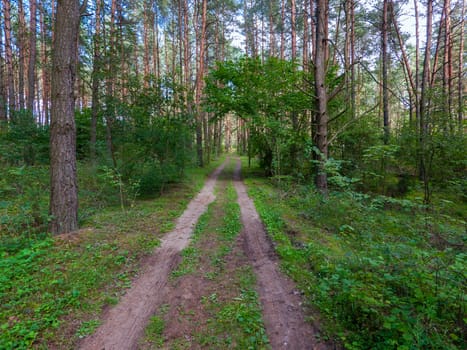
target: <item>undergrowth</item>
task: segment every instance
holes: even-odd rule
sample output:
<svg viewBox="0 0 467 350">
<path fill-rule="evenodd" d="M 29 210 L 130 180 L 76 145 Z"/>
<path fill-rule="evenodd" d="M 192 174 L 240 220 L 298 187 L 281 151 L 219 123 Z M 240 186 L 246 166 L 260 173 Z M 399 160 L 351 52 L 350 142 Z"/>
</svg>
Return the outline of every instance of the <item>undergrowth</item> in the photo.
<svg viewBox="0 0 467 350">
<path fill-rule="evenodd" d="M 411 200 L 400 200 L 384 197 L 372 197 L 349 191 L 330 193 L 327 199 L 310 187 L 290 187 L 285 193 L 265 180 L 251 179 L 246 181 L 261 217 L 274 241 L 284 269 L 299 285 L 305 294 L 308 302 L 320 311 L 329 335 L 335 337 L 348 349 L 461 349 L 466 347 L 466 287 L 467 255 L 464 250 L 466 239 L 465 222 L 457 216 L 449 216 L 446 210 L 428 209 Z"/>
</svg>

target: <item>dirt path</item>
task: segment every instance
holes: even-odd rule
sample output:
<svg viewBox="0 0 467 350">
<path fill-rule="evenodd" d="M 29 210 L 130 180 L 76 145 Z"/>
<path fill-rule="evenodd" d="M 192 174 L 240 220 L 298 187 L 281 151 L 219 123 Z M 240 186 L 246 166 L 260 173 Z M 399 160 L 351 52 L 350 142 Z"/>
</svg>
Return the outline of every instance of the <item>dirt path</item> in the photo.
<svg viewBox="0 0 467 350">
<path fill-rule="evenodd" d="M 257 279 L 259 296 L 263 309 L 263 317 L 267 333 L 272 349 L 289 349 L 294 350 L 317 349 L 326 349 L 327 345 L 318 343 L 314 337 L 318 333 L 309 323 L 305 322 L 302 308 L 300 295 L 296 289 L 294 283 L 281 272 L 278 265 L 278 261 L 271 243 L 266 233 L 252 200 L 248 197 L 245 185 L 241 180 L 241 164 L 238 160 L 234 176 L 234 185 L 237 192 L 245 238 L 245 252 L 250 259 Z"/>
<path fill-rule="evenodd" d="M 110 350 L 149 349 L 154 348 L 143 341 L 144 331 L 152 315 L 160 314 L 160 309 L 166 305 L 168 310 L 165 314 L 164 349 L 169 349 L 179 340 L 183 341 L 187 349 L 201 349 L 206 348 L 196 337 L 205 332 L 209 335 L 209 323 L 216 317 L 205 308 L 206 301 L 214 297 L 227 300 L 235 300 L 238 286 L 238 282 L 235 278 L 239 271 L 246 271 L 252 267 L 257 280 L 257 290 L 261 304 L 265 329 L 272 349 L 288 349 L 297 350 L 330 348 L 322 344 L 318 344 L 315 338 L 316 330 L 304 320 L 300 294 L 296 290 L 294 284 L 280 271 L 274 250 L 252 201 L 248 196 L 240 175 L 242 165 L 238 160 L 234 173 L 233 185 L 237 194 L 243 228 L 233 244 L 231 253 L 225 257 L 225 274 L 218 278 L 207 278 L 212 269 L 212 258 L 219 247 L 213 235 L 219 228 L 216 219 L 196 249 L 200 249 L 200 260 L 197 270 L 181 278 L 170 281 L 169 276 L 177 267 L 181 259 L 180 252 L 188 246 L 194 228 L 202 214 L 215 198 L 214 189 L 218 177 L 230 160 L 226 160 L 210 177 L 197 197 L 191 201 L 183 215 L 178 219 L 175 229 L 164 237 L 160 246 L 150 258 L 140 276 L 117 306 L 105 312 L 103 316 L 103 323 L 93 335 L 80 342 L 80 349 Z M 222 220 L 224 214 L 219 203 L 225 202 L 226 181 L 230 181 L 230 174 L 229 179 L 221 179 L 218 191 L 222 191 L 213 208 L 212 217 Z M 213 342 L 209 348 L 223 348 L 222 338 Z M 217 334 L 210 334 L 215 339 Z"/>
<path fill-rule="evenodd" d="M 163 292 L 168 276 L 173 268 L 178 264 L 180 251 L 188 245 L 190 236 L 198 219 L 215 198 L 213 191 L 218 176 L 222 171 L 228 160 L 212 174 L 199 194 L 191 201 L 183 214 L 177 221 L 175 229 L 164 236 L 160 245 L 147 263 L 139 278 L 134 283 L 132 287 L 117 305 L 104 314 L 102 324 L 93 335 L 83 340 L 80 345 L 79 349 L 108 350 L 126 350 L 136 348 L 138 340 L 142 334 L 149 319 L 164 298 Z"/>
</svg>

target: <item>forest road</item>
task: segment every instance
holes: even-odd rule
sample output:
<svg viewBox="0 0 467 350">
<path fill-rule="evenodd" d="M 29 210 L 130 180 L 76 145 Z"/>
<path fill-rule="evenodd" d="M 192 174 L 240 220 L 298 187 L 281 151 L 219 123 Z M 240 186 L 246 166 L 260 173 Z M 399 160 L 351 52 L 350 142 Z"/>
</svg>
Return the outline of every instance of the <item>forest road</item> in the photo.
<svg viewBox="0 0 467 350">
<path fill-rule="evenodd" d="M 94 334 L 82 340 L 78 348 L 84 350 L 126 350 L 138 348 L 138 341 L 144 334 L 145 328 L 150 318 L 161 305 L 175 301 L 168 294 L 168 279 L 170 274 L 180 261 L 180 252 L 189 244 L 191 235 L 198 220 L 209 204 L 215 200 L 214 189 L 218 177 L 230 160 L 228 159 L 213 172 L 200 192 L 189 204 L 182 216 L 177 220 L 176 227 L 163 238 L 161 244 L 150 258 L 132 287 L 122 298 L 118 305 L 104 312 L 101 325 Z M 241 179 L 241 162 L 237 160 L 234 176 L 234 186 L 237 193 L 243 227 L 242 233 L 244 245 L 243 249 L 251 264 L 257 280 L 257 289 L 263 311 L 263 318 L 271 349 L 310 350 L 324 350 L 330 347 L 316 341 L 317 330 L 305 320 L 300 293 L 295 288 L 295 284 L 280 271 L 278 259 L 275 254 L 273 246 L 266 233 L 252 200 L 248 197 L 245 185 Z"/>
<path fill-rule="evenodd" d="M 241 214 L 243 229 L 242 233 L 245 237 L 245 244 L 244 251 L 250 260 L 257 279 L 257 289 L 263 311 L 263 318 L 267 334 L 272 349 L 309 350 L 323 350 L 328 349 L 329 345 L 317 342 L 316 337 L 318 330 L 305 320 L 302 304 L 301 296 L 293 282 L 280 271 L 279 262 L 274 250 L 272 243 L 269 238 L 252 200 L 248 196 L 246 188 L 241 178 L 241 162 L 237 161 L 234 176 L 234 186 L 237 193 Z"/>
<path fill-rule="evenodd" d="M 140 275 L 134 282 L 132 286 L 122 298 L 117 305 L 104 313 L 101 326 L 96 330 L 94 334 L 84 339 L 77 347 L 83 350 L 128 350 L 137 348 L 138 340 L 144 333 L 145 328 L 150 318 L 166 298 L 163 292 L 167 284 L 170 273 L 180 261 L 180 253 L 189 243 L 191 235 L 199 218 L 205 211 L 210 203 L 215 200 L 214 189 L 217 178 L 229 161 L 228 159 L 212 173 L 199 193 L 189 204 L 187 208 L 177 221 L 175 228 L 164 236 L 159 246 L 147 261 Z"/>
</svg>

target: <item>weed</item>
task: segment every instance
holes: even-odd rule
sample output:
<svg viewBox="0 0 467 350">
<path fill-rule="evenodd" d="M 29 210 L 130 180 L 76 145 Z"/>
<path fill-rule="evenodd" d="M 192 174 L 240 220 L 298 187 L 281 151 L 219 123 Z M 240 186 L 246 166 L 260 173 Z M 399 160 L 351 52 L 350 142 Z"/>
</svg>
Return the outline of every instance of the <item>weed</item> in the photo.
<svg viewBox="0 0 467 350">
<path fill-rule="evenodd" d="M 163 333 L 165 328 L 165 322 L 160 316 L 154 315 L 156 316 L 152 316 L 147 326 L 145 331 L 146 341 L 147 341 L 153 344 L 158 347 L 160 347 L 163 345 L 164 341 Z"/>
<path fill-rule="evenodd" d="M 93 333 L 97 328 L 100 324 L 100 320 L 89 320 L 91 321 L 82 322 L 76 334 L 78 338 L 83 338 Z"/>
</svg>

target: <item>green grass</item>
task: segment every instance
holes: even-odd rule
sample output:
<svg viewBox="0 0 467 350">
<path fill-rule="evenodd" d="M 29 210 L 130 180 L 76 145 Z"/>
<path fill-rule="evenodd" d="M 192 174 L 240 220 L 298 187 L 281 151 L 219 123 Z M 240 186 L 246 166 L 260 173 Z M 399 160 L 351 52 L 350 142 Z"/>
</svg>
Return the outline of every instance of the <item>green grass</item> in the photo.
<svg viewBox="0 0 467 350">
<path fill-rule="evenodd" d="M 234 349 L 268 349 L 269 341 L 267 337 L 262 318 L 262 312 L 258 295 L 255 289 L 256 280 L 253 272 L 250 266 L 245 266 L 237 270 L 236 277 L 239 281 L 240 294 L 230 300 L 222 300 L 216 293 L 202 299 L 202 302 L 210 312 L 214 316 L 207 321 L 209 330 L 209 334 L 199 334 L 197 337 L 199 342 L 202 347 L 217 348 L 221 349 L 225 348 Z"/>
<path fill-rule="evenodd" d="M 145 334 L 144 341 L 152 345 L 157 348 L 159 348 L 163 346 L 165 339 L 163 334 L 166 326 L 166 322 L 165 322 L 163 317 L 167 312 L 170 307 L 169 305 L 163 305 L 159 310 L 157 314 L 152 316 L 145 330 Z"/>
<path fill-rule="evenodd" d="M 190 170 L 185 180 L 160 197 L 150 200 L 136 201 L 123 212 L 119 207 L 107 207 L 95 211 L 82 222 L 83 228 L 79 233 L 59 238 L 50 237 L 46 234 L 39 235 L 28 230 L 23 233 L 2 231 L 0 238 L 0 327 L 0 349 L 14 349 L 46 348 L 52 344 L 59 348 L 70 348 L 78 338 L 90 333 L 97 325 L 96 321 L 103 307 L 115 304 L 125 289 L 129 287 L 138 270 L 140 259 L 151 253 L 158 244 L 161 236 L 173 227 L 173 222 L 183 211 L 189 201 L 200 188 L 204 182 L 206 174 L 212 170 L 217 163 L 205 169 Z M 73 332 L 76 337 L 69 337 Z"/>
<path fill-rule="evenodd" d="M 466 241 L 465 222 L 455 215 L 451 217 L 446 210 L 440 214 L 440 209 L 429 212 L 415 201 L 369 196 L 352 192 L 332 192 L 327 199 L 309 187 L 293 186 L 284 191 L 274 186 L 265 179 L 249 178 L 247 182 L 250 196 L 254 199 L 258 211 L 276 245 L 284 270 L 297 282 L 306 296 L 307 302 L 319 310 L 329 336 L 334 337 L 348 349 L 463 349 L 466 344 L 465 334 L 467 302 L 465 288 L 467 265 L 467 255 L 463 250 Z"/>
</svg>

